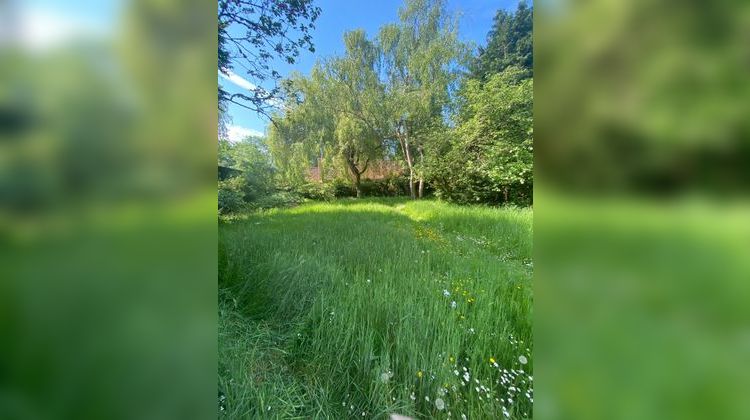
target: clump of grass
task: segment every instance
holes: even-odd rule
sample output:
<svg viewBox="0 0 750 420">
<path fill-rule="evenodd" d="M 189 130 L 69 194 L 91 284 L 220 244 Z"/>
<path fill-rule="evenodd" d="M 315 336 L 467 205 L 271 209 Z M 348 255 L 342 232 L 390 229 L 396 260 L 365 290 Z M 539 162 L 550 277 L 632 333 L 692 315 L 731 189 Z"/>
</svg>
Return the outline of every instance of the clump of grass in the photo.
<svg viewBox="0 0 750 420">
<path fill-rule="evenodd" d="M 432 201 L 413 201 L 380 199 L 306 204 L 293 209 L 264 212 L 224 221 L 220 227 L 220 284 L 226 313 L 221 314 L 225 341 L 219 343 L 234 350 L 221 349 L 220 386 L 224 386 L 224 412 L 242 416 L 281 417 L 382 418 L 393 412 L 419 417 L 519 418 L 532 416 L 533 388 L 533 363 L 531 339 L 531 209 L 463 207 Z M 273 366 L 273 374 L 260 366 Z"/>
</svg>

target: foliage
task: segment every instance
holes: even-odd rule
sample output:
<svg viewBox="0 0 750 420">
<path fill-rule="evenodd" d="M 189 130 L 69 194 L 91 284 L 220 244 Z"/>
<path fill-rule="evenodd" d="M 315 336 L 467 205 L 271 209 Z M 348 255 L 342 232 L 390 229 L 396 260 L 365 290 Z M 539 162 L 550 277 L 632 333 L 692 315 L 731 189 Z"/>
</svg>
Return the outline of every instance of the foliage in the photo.
<svg viewBox="0 0 750 420">
<path fill-rule="evenodd" d="M 218 182 L 218 210 L 220 214 L 227 214 L 240 212 L 246 208 L 245 195 L 244 191 L 245 185 L 245 180 L 241 177 L 235 177 Z"/>
<path fill-rule="evenodd" d="M 382 179 L 374 180 L 364 180 L 362 183 L 362 188 L 364 196 L 377 197 L 409 196 L 409 182 L 408 177 L 400 175 L 401 176 L 390 176 Z"/>
<path fill-rule="evenodd" d="M 295 188 L 295 192 L 304 198 L 312 200 L 325 201 L 329 201 L 335 199 L 334 189 L 334 185 L 331 183 L 307 182 Z"/>
<path fill-rule="evenodd" d="M 218 161 L 220 166 L 237 170 L 238 174 L 227 180 L 219 181 L 219 209 L 220 213 L 237 212 L 247 207 L 238 203 L 238 199 L 245 204 L 250 204 L 263 199 L 276 191 L 275 172 L 271 164 L 263 139 L 251 136 L 239 142 L 233 143 L 226 140 L 220 140 L 218 146 Z"/>
<path fill-rule="evenodd" d="M 502 9 L 497 11 L 492 29 L 488 35 L 487 47 L 480 47 L 478 56 L 473 60 L 471 67 L 472 78 L 484 80 L 512 66 L 524 70 L 523 75 L 530 78 L 533 74 L 533 9 L 527 5 L 525 1 L 521 1 L 515 13 L 510 13 Z"/>
<path fill-rule="evenodd" d="M 399 23 L 382 26 L 378 35 L 378 44 L 382 55 L 386 109 L 383 117 L 387 121 L 389 138 L 396 138 L 409 174 L 409 190 L 412 198 L 422 197 L 424 174 L 423 162 L 426 147 L 435 134 L 446 129 L 443 113 L 451 106 L 451 90 L 457 80 L 459 66 L 463 60 L 464 46 L 458 41 L 457 22 L 446 12 L 444 0 L 408 0 L 399 11 Z"/>
<path fill-rule="evenodd" d="M 250 89 L 251 95 L 239 94 L 230 95 L 220 87 L 218 93 L 220 103 L 228 101 L 267 116 L 274 100 L 282 90 L 275 84 L 281 77 L 277 71 L 271 68 L 271 60 L 280 59 L 290 64 L 294 64 L 302 49 L 315 52 L 310 33 L 315 27 L 314 23 L 320 14 L 320 8 L 313 5 L 313 0 L 276 1 L 272 0 L 218 0 L 218 69 L 226 75 L 237 65 L 247 70 L 246 77 L 256 86 Z M 269 80 L 274 82 L 274 87 L 269 89 L 262 88 L 263 84 Z"/>
<path fill-rule="evenodd" d="M 469 79 L 462 92 L 464 106 L 459 115 L 461 119 L 451 138 L 444 137 L 433 154 L 440 157 L 430 160 L 430 171 L 438 196 L 457 202 L 468 203 L 474 202 L 499 203 L 513 201 L 530 204 L 533 178 L 533 87 L 532 79 L 521 79 L 522 70 L 510 68 L 490 77 L 486 83 Z"/>
<path fill-rule="evenodd" d="M 529 209 L 461 207 L 436 202 L 383 199 L 307 204 L 291 209 L 251 214 L 245 219 L 219 224 L 219 286 L 221 290 L 219 384 L 225 412 L 267 418 L 379 418 L 394 412 L 418 418 L 444 418 L 449 411 L 452 418 L 505 418 L 504 409 L 512 419 L 532 417 L 533 377 L 531 258 L 532 217 Z"/>
<path fill-rule="evenodd" d="M 279 191 L 268 195 L 263 196 L 250 203 L 250 208 L 263 210 L 268 209 L 277 208 L 292 207 L 300 204 L 304 202 L 304 198 L 298 193 L 291 191 Z"/>
</svg>

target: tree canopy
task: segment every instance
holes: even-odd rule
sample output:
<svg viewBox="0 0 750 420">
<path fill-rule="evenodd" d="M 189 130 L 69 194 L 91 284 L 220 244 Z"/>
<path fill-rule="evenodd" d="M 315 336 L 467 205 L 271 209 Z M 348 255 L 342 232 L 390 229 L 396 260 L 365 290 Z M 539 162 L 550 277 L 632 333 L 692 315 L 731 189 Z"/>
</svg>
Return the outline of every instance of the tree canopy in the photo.
<svg viewBox="0 0 750 420">
<path fill-rule="evenodd" d="M 282 91 L 276 82 L 281 79 L 280 73 L 272 67 L 273 60 L 282 60 L 291 64 L 295 63 L 301 50 L 315 51 L 310 33 L 315 27 L 315 22 L 321 11 L 311 0 L 276 1 L 271 0 L 218 0 L 218 70 L 226 75 L 233 69 L 240 68 L 247 79 L 254 84 L 249 95 L 240 93 L 230 94 L 220 87 L 218 91 L 219 104 L 231 102 L 264 115 L 269 115 L 274 101 Z M 271 88 L 262 87 L 267 80 L 274 84 Z"/>
</svg>

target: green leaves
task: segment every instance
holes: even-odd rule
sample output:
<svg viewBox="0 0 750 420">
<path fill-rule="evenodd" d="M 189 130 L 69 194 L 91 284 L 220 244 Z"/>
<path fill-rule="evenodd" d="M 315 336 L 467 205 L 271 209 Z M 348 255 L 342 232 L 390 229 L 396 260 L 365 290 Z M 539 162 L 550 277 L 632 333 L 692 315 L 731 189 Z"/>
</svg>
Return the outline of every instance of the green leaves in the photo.
<svg viewBox="0 0 750 420">
<path fill-rule="evenodd" d="M 459 202 L 478 202 L 499 203 L 513 200 L 528 202 L 531 198 L 531 187 L 533 180 L 533 83 L 531 79 L 522 79 L 523 70 L 512 67 L 503 72 L 493 75 L 484 83 L 478 80 L 468 80 L 461 92 L 462 106 L 453 138 L 443 142 L 435 153 L 444 153 L 444 157 L 432 160 L 430 169 L 435 179 L 435 188 L 442 197 Z"/>
</svg>

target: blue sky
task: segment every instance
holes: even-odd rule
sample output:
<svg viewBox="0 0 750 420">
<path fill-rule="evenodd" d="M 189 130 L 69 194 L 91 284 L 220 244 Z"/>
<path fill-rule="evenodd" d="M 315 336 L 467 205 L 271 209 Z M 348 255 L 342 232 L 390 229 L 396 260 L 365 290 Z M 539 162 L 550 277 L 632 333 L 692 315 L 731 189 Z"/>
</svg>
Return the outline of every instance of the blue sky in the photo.
<svg viewBox="0 0 750 420">
<path fill-rule="evenodd" d="M 374 36 L 381 25 L 398 21 L 398 10 L 403 0 L 317 0 L 316 4 L 323 10 L 316 23 L 316 29 L 312 34 L 316 50 L 314 54 L 307 52 L 302 53 L 301 59 L 293 65 L 278 62 L 275 67 L 284 77 L 294 70 L 308 75 L 318 58 L 343 53 L 343 35 L 346 31 L 361 28 L 365 30 L 369 36 Z M 460 13 L 459 34 L 464 41 L 472 41 L 479 45 L 484 45 L 487 33 L 491 28 L 493 17 L 498 9 L 514 10 L 519 0 L 448 0 L 448 10 Z M 267 124 L 267 120 L 244 108 L 230 104 L 229 111 L 232 121 L 230 128 L 230 137 L 237 140 L 249 134 L 263 133 Z M 243 92 L 242 81 L 236 78 L 234 82 L 219 77 L 219 83 L 230 93 Z M 237 66 L 237 76 L 242 76 L 241 67 Z"/>
</svg>

